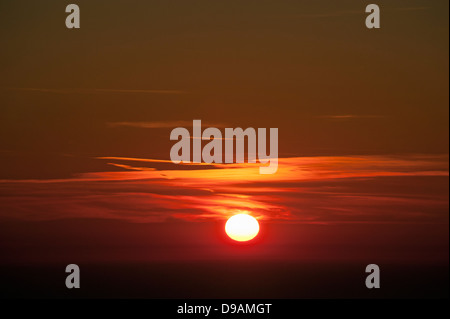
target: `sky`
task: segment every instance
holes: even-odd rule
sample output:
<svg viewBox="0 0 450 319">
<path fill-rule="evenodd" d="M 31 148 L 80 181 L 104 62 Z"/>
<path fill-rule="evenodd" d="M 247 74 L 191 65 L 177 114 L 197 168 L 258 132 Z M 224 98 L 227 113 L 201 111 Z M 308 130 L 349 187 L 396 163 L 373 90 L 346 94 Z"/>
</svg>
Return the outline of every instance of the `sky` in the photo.
<svg viewBox="0 0 450 319">
<path fill-rule="evenodd" d="M 0 2 L 0 245 L 1 265 L 80 262 L 123 263 L 183 262 L 197 260 L 317 261 L 331 265 L 341 262 L 414 263 L 448 267 L 449 118 L 448 1 L 376 1 L 381 9 L 381 29 L 369 30 L 365 27 L 365 1 L 204 1 L 77 1 L 81 11 L 81 29 L 65 28 L 65 2 L 17 0 Z M 176 165 L 170 162 L 170 130 L 180 126 L 191 130 L 193 120 L 200 119 L 203 127 L 279 128 L 279 164 L 277 174 L 260 176 L 258 164 Z M 222 228 L 229 217 L 241 211 L 255 216 L 261 224 L 261 233 L 250 245 L 239 246 L 227 239 Z"/>
</svg>

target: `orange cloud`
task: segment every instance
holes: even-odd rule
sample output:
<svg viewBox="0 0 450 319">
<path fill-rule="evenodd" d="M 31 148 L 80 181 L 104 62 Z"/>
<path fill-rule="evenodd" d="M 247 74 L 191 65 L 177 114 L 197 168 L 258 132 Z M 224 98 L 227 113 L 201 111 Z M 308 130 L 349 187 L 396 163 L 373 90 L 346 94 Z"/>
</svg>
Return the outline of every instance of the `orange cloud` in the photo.
<svg viewBox="0 0 450 319">
<path fill-rule="evenodd" d="M 190 220 L 223 219 L 242 211 L 249 212 L 259 219 L 311 223 L 372 222 L 429 222 L 448 218 L 448 156 L 416 156 L 364 156 L 280 158 L 278 173 L 271 175 L 259 175 L 259 164 L 231 164 L 195 165 L 186 170 L 183 165 L 173 165 L 173 169 L 158 170 L 152 165 L 169 161 L 115 157 L 105 157 L 98 160 L 130 162 L 126 164 L 111 163 L 127 171 L 83 173 L 68 179 L 36 180 L 0 180 L 3 195 L 0 199 L 0 218 L 9 219 L 41 220 L 71 218 L 97 218 L 120 219 L 136 222 L 156 222 L 171 218 Z M 145 167 L 132 166 L 132 162 L 149 165 Z"/>
</svg>

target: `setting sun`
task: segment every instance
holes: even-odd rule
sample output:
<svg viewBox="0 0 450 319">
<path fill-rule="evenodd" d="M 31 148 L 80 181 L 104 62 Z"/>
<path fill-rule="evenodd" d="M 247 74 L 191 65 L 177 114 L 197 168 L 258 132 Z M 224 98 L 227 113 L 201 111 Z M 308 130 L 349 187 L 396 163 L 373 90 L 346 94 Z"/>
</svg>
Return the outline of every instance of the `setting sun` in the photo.
<svg viewBox="0 0 450 319">
<path fill-rule="evenodd" d="M 257 220 L 253 217 L 249 215 L 245 214 L 238 214 L 229 218 L 225 226 L 225 230 L 227 234 L 231 239 L 242 242 L 244 241 L 248 241 L 256 237 L 259 231 L 259 224 Z"/>
</svg>

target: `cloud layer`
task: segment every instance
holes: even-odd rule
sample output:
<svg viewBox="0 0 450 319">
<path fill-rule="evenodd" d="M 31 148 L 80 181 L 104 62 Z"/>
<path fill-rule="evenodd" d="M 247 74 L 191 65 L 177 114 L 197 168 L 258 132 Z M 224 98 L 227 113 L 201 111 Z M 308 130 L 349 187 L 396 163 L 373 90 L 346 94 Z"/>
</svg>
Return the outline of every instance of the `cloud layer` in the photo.
<svg viewBox="0 0 450 319">
<path fill-rule="evenodd" d="M 157 169 L 158 164 L 166 165 L 168 161 L 114 157 L 98 158 L 125 170 L 118 172 L 101 172 L 83 173 L 68 179 L 32 180 L 1 180 L 0 185 L 2 195 L 0 199 L 0 219 L 45 220 L 72 218 L 95 218 L 118 219 L 136 222 L 159 222 L 173 218 L 193 221 L 213 219 L 224 219 L 238 212 L 248 212 L 263 220 L 301 223 L 349 223 L 436 222 L 448 219 L 448 156 L 416 156 L 368 156 L 279 158 L 279 171 L 273 175 L 259 175 L 259 164 L 172 165 L 170 169 Z"/>
</svg>

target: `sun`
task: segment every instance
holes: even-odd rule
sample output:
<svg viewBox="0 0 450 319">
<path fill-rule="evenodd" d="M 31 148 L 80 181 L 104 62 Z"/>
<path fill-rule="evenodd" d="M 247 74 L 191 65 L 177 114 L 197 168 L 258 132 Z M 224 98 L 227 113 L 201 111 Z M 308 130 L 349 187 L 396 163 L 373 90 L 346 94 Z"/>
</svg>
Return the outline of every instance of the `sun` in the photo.
<svg viewBox="0 0 450 319">
<path fill-rule="evenodd" d="M 257 220 L 253 217 L 247 214 L 238 214 L 229 218 L 225 226 L 225 230 L 228 236 L 233 240 L 241 242 L 248 241 L 256 237 L 259 231 L 259 224 Z"/>
</svg>

